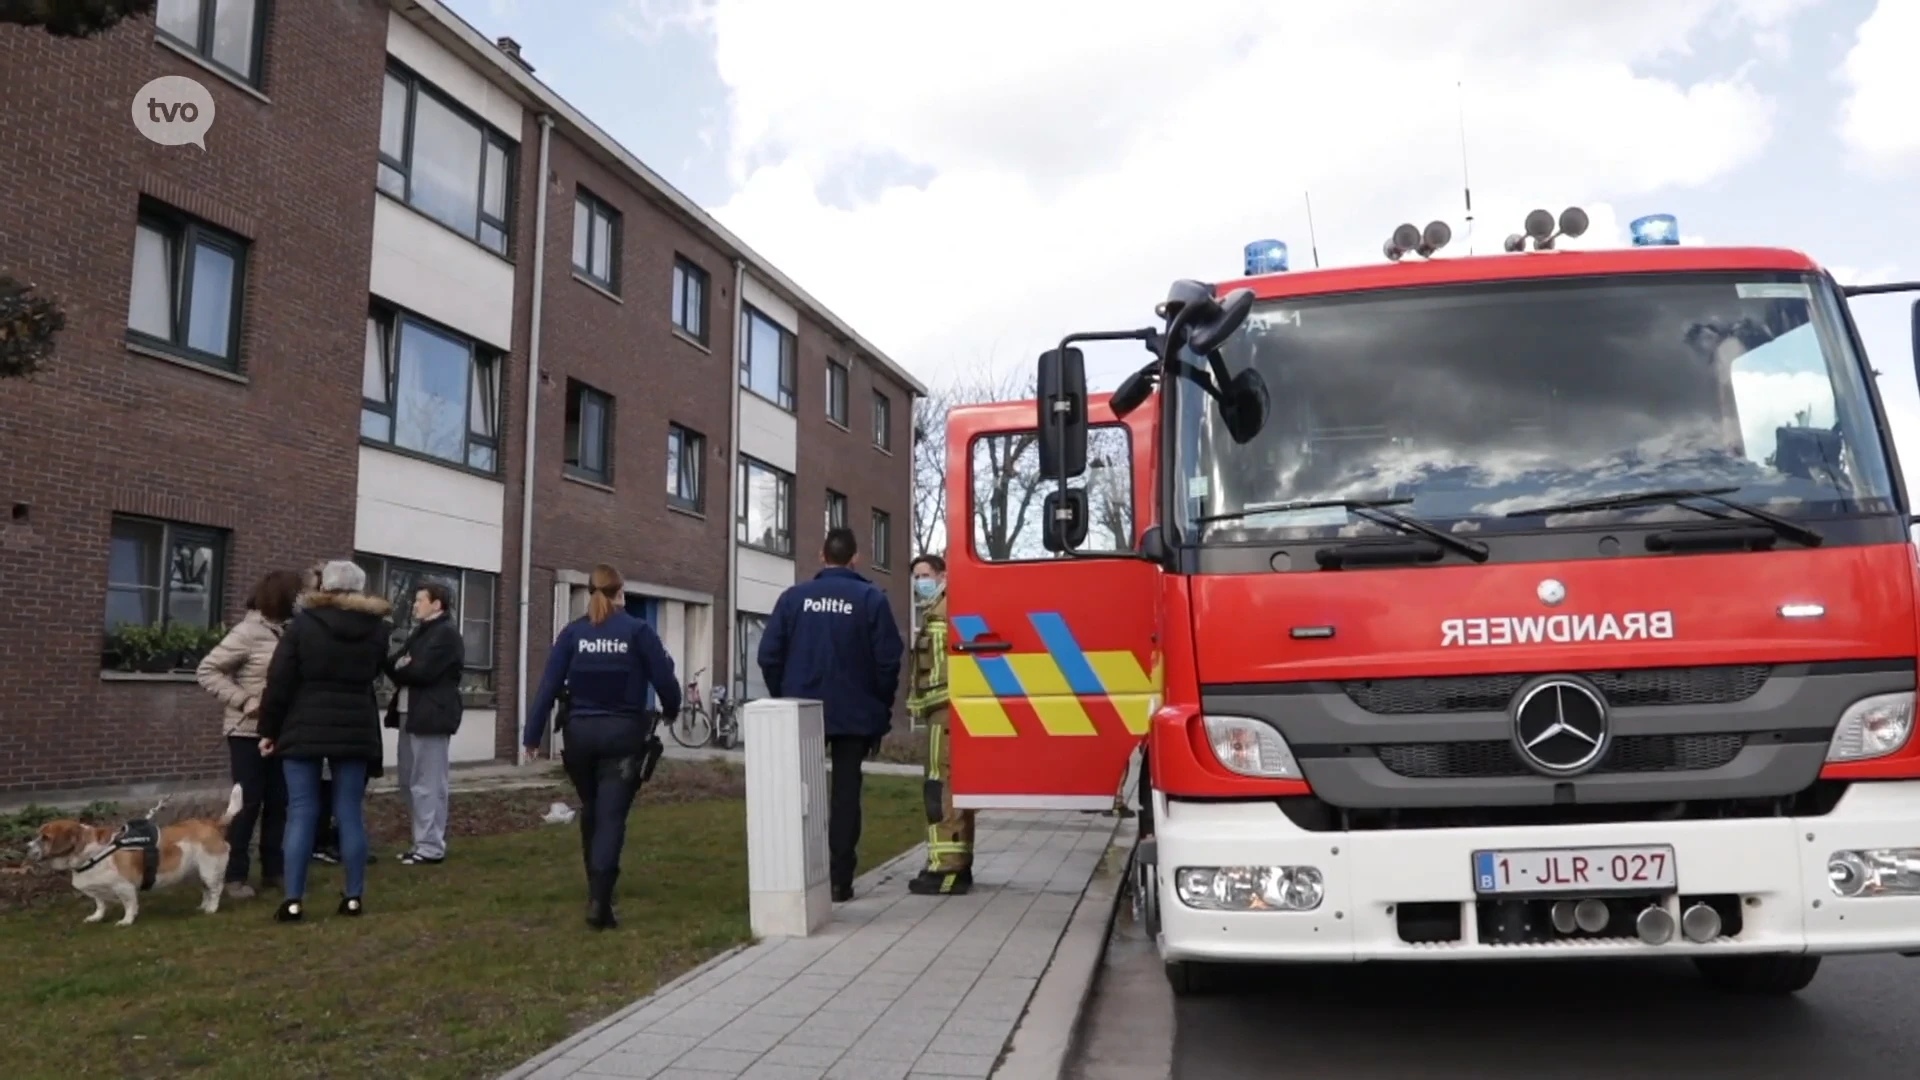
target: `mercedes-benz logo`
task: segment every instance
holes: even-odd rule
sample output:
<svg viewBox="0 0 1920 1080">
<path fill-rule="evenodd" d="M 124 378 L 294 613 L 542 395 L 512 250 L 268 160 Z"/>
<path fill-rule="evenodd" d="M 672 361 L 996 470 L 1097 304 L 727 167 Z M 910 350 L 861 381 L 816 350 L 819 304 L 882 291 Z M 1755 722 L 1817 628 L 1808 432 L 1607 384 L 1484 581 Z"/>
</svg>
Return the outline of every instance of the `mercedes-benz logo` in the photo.
<svg viewBox="0 0 1920 1080">
<path fill-rule="evenodd" d="M 1565 676 L 1542 679 L 1523 691 L 1513 707 L 1513 737 L 1516 750 L 1529 766 L 1544 775 L 1566 777 L 1584 773 L 1598 763 L 1609 747 L 1610 735 L 1606 702 L 1595 689 Z"/>
<path fill-rule="evenodd" d="M 1541 581 L 1536 590 L 1538 599 L 1547 606 L 1556 606 L 1566 599 L 1567 592 L 1563 583 L 1555 579 L 1550 578 Z"/>
</svg>

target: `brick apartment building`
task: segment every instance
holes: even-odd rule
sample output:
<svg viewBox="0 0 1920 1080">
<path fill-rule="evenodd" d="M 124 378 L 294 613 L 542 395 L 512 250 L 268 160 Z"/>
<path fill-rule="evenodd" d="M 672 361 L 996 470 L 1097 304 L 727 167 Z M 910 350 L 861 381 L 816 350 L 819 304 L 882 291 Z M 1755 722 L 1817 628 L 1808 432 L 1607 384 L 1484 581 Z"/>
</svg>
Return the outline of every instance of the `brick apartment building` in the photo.
<svg viewBox="0 0 1920 1080">
<path fill-rule="evenodd" d="M 145 624 L 204 627 L 236 619 L 264 570 L 352 554 L 394 598 L 431 579 L 452 585 L 468 646 L 468 711 L 453 757 L 470 762 L 512 753 L 527 678 L 537 678 L 557 623 L 584 610 L 584 575 L 603 560 L 625 571 L 631 609 L 655 622 L 684 677 L 759 691 L 748 657 L 778 590 L 813 571 L 825 522 L 845 520 L 905 625 L 911 401 L 924 387 L 538 81 L 511 42 L 490 43 L 435 0 L 369 0 L 234 6 L 260 12 L 250 36 L 211 14 L 226 6 L 161 0 L 158 16 L 83 42 L 0 26 L 0 267 L 61 300 L 69 319 L 50 370 L 0 386 L 0 793 L 219 777 L 227 768 L 215 702 L 155 651 L 191 654 L 192 634 L 157 643 Z M 148 144 L 130 124 L 129 103 L 150 78 L 194 77 L 217 102 L 206 150 Z"/>
</svg>

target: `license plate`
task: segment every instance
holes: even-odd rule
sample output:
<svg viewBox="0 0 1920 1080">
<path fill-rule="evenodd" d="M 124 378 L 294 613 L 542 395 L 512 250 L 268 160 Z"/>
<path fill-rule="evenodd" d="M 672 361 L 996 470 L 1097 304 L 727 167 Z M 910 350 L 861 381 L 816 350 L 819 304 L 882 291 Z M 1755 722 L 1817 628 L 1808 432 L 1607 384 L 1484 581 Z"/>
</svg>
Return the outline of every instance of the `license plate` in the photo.
<svg viewBox="0 0 1920 1080">
<path fill-rule="evenodd" d="M 1475 888 L 1478 893 L 1561 893 L 1671 890 L 1677 886 L 1677 871 L 1671 846 L 1633 846 L 1477 851 L 1473 857 Z"/>
</svg>

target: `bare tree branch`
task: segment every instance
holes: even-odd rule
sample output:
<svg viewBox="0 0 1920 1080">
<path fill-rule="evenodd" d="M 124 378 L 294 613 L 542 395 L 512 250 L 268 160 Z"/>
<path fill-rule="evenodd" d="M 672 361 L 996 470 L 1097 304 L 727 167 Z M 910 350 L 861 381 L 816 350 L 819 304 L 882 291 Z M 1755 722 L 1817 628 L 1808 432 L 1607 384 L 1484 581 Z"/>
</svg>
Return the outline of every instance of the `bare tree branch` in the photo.
<svg viewBox="0 0 1920 1080">
<path fill-rule="evenodd" d="M 33 295 L 33 287 L 0 274 L 0 378 L 24 377 L 33 374 L 54 353 L 54 336 L 65 327 L 65 316 L 56 303 L 47 297 Z"/>
<path fill-rule="evenodd" d="M 0 0 L 0 23 L 43 28 L 55 37 L 87 38 L 111 29 L 124 19 L 152 15 L 158 0 Z"/>
</svg>

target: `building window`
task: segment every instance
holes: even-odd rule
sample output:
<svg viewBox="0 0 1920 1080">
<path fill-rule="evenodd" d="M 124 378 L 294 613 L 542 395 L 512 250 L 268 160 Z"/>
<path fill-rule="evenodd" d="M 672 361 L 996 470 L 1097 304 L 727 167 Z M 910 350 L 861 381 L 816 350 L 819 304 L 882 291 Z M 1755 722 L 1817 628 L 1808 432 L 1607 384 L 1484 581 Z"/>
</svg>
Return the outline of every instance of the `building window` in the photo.
<svg viewBox="0 0 1920 1080">
<path fill-rule="evenodd" d="M 875 390 L 873 397 L 874 445 L 883 450 L 891 452 L 892 445 L 891 434 L 891 402 L 887 396 Z"/>
<path fill-rule="evenodd" d="M 737 703 L 768 697 L 768 691 L 758 664 L 758 651 L 765 631 L 767 616 L 742 612 L 738 616 L 738 648 L 733 669 L 735 674 L 733 694 Z"/>
<path fill-rule="evenodd" d="M 576 272 L 611 292 L 618 292 L 620 215 L 605 202 L 582 189 L 577 192 L 574 216 L 573 249 L 573 266 Z"/>
<path fill-rule="evenodd" d="M 609 395 L 576 381 L 568 380 L 565 425 L 566 456 L 564 469 L 573 476 L 603 484 L 612 484 L 612 455 L 614 402 Z"/>
<path fill-rule="evenodd" d="M 828 419 L 844 428 L 849 426 L 849 399 L 850 373 L 846 366 L 830 359 L 827 362 L 827 383 L 826 403 Z"/>
<path fill-rule="evenodd" d="M 392 605 L 393 635 L 390 646 L 396 650 L 414 628 L 411 602 L 419 589 L 435 581 L 445 586 L 453 596 L 453 618 L 457 619 L 464 643 L 462 692 L 483 694 L 493 689 L 495 661 L 495 606 L 498 580 L 495 574 L 360 553 L 353 560 L 366 571 L 368 578 L 367 592 L 385 597 Z"/>
<path fill-rule="evenodd" d="M 794 407 L 797 342 L 794 335 L 751 306 L 745 306 L 742 317 L 745 346 L 741 368 L 741 386 L 791 412 Z"/>
<path fill-rule="evenodd" d="M 825 527 L 827 531 L 848 527 L 848 501 L 846 495 L 828 488 L 826 493 L 825 512 Z"/>
<path fill-rule="evenodd" d="M 216 625 L 223 615 L 222 586 L 226 568 L 227 535 L 220 530 L 146 518 L 116 515 L 112 519 L 105 620 L 108 631 L 124 626 L 155 626 L 178 623 L 199 629 Z"/>
<path fill-rule="evenodd" d="M 410 72 L 390 67 L 386 77 L 383 97 L 378 188 L 502 256 L 508 249 L 514 142 L 445 98 Z"/>
<path fill-rule="evenodd" d="M 159 0 L 155 13 L 157 29 L 165 38 L 251 85 L 260 86 L 260 58 L 263 48 L 268 0 Z"/>
<path fill-rule="evenodd" d="M 675 424 L 669 424 L 667 468 L 667 487 L 669 504 L 692 512 L 702 512 L 704 505 L 704 463 L 705 441 L 702 435 Z"/>
<path fill-rule="evenodd" d="M 890 514 L 876 509 L 872 511 L 872 529 L 870 559 L 870 564 L 874 569 L 884 571 L 890 569 L 891 532 Z"/>
<path fill-rule="evenodd" d="M 195 219 L 150 202 L 143 204 L 136 231 L 128 316 L 129 338 L 195 362 L 237 372 L 247 241 Z"/>
<path fill-rule="evenodd" d="M 676 257 L 672 281 L 672 314 L 674 325 L 689 336 L 704 344 L 708 342 L 707 325 L 707 299 L 709 278 L 705 271 L 683 257 Z"/>
<path fill-rule="evenodd" d="M 743 455 L 740 460 L 737 513 L 737 539 L 741 544 L 790 558 L 793 552 L 793 478 L 790 474 Z"/>
<path fill-rule="evenodd" d="M 361 438 L 490 474 L 497 472 L 500 357 L 495 351 L 411 315 L 377 308 L 367 317 Z"/>
</svg>

